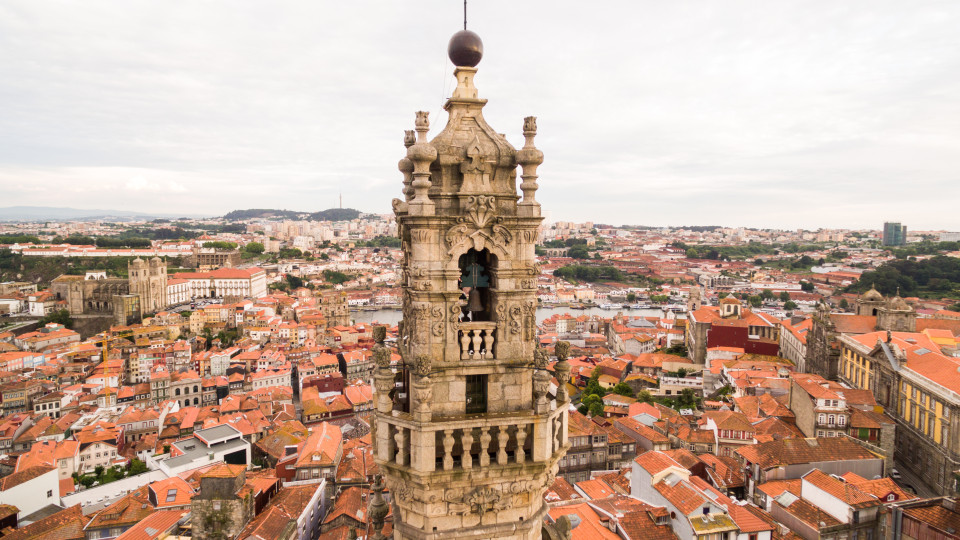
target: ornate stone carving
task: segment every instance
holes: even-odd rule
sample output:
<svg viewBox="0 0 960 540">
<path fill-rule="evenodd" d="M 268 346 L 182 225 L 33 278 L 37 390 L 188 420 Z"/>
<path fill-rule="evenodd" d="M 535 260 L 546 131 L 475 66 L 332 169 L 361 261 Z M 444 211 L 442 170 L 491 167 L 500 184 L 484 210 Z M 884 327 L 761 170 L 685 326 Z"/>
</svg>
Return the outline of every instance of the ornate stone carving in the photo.
<svg viewBox="0 0 960 540">
<path fill-rule="evenodd" d="M 444 320 L 445 322 L 444 310 L 442 306 L 434 306 L 432 309 L 432 317 L 434 321 L 432 325 L 432 333 L 434 337 L 442 337 L 444 333 Z"/>
<path fill-rule="evenodd" d="M 484 229 L 473 228 L 460 218 L 460 222 L 450 227 L 445 234 L 444 238 L 448 247 L 448 254 L 452 255 L 461 247 L 466 249 L 473 248 L 479 251 L 488 247 L 497 248 L 502 253 L 506 253 L 506 247 L 513 239 L 513 234 L 506 228 L 498 224 L 494 224 L 488 228 Z"/>
<path fill-rule="evenodd" d="M 413 239 L 418 242 L 423 243 L 430 242 L 432 238 L 432 231 L 425 229 L 412 229 L 410 232 Z"/>
<path fill-rule="evenodd" d="M 500 511 L 510 509 L 513 504 L 512 497 L 496 489 L 488 487 L 478 487 L 464 494 L 463 489 L 455 489 L 447 490 L 444 494 L 444 501 L 449 503 L 451 513 L 459 514 L 476 513 L 482 515 L 489 511 Z"/>
<path fill-rule="evenodd" d="M 555 354 L 560 362 L 565 362 L 569 357 L 570 346 L 569 342 L 565 341 L 557 341 L 555 345 Z"/>
<path fill-rule="evenodd" d="M 469 218 L 476 229 L 483 229 L 491 225 L 496 216 L 496 200 L 494 196 L 476 195 L 467 196 L 465 207 Z"/>
<path fill-rule="evenodd" d="M 455 304 L 450 307 L 450 319 L 451 327 L 455 335 L 460 332 L 460 325 L 462 314 L 462 308 L 457 304 Z"/>
<path fill-rule="evenodd" d="M 520 319 L 522 312 L 521 306 L 515 305 L 510 307 L 510 330 L 512 334 L 519 334 L 522 328 L 522 325 Z"/>
<path fill-rule="evenodd" d="M 424 354 L 420 354 L 415 357 L 414 361 L 413 370 L 414 374 L 420 377 L 425 377 L 429 376 L 432 370 L 432 361 L 429 355 Z"/>
<path fill-rule="evenodd" d="M 414 383 L 413 386 L 414 401 L 421 410 L 429 410 L 429 405 L 432 399 L 432 387 L 429 383 L 429 377 L 423 377 L 420 384 Z"/>
<path fill-rule="evenodd" d="M 532 243 L 536 241 L 538 235 L 537 231 L 533 230 L 526 229 L 524 230 L 518 231 L 518 235 L 523 242 L 528 243 Z"/>
<path fill-rule="evenodd" d="M 524 119 L 524 128 L 523 133 L 525 137 L 525 144 L 523 148 L 517 152 L 517 162 L 522 167 L 523 171 L 521 175 L 522 181 L 520 187 L 523 192 L 523 200 L 521 204 L 528 205 L 534 205 L 538 204 L 534 197 L 539 185 L 536 183 L 537 177 L 537 168 L 543 161 L 543 153 L 534 146 L 534 138 L 536 134 L 536 118 L 531 116 Z"/>
<path fill-rule="evenodd" d="M 536 371 L 533 376 L 533 391 L 535 399 L 538 401 L 546 396 L 549 391 L 550 379 L 550 374 L 546 370 L 542 371 Z"/>
<path fill-rule="evenodd" d="M 381 344 L 385 341 L 386 337 L 386 326 L 382 325 L 375 325 L 372 330 L 372 336 L 375 343 Z"/>
<path fill-rule="evenodd" d="M 377 367 L 383 369 L 390 369 L 391 365 L 391 353 L 389 349 L 384 346 L 380 345 L 373 349 L 373 357 Z"/>
<path fill-rule="evenodd" d="M 546 350 L 538 346 L 534 351 L 534 366 L 538 369 L 546 369 L 548 362 L 548 356 Z"/>
<path fill-rule="evenodd" d="M 415 114 L 415 127 L 417 132 L 425 131 L 429 129 L 429 112 L 425 111 L 417 111 Z"/>
<path fill-rule="evenodd" d="M 430 176 L 430 165 L 437 157 L 437 151 L 427 140 L 426 134 L 429 128 L 428 112 L 420 111 L 416 113 L 415 127 L 417 134 L 417 142 L 408 148 L 407 157 L 414 164 L 413 178 L 411 185 L 414 192 L 413 197 L 409 202 L 410 206 L 415 206 L 421 209 L 417 214 L 423 214 L 423 207 L 433 204 L 428 197 L 428 192 L 431 185 Z M 431 209 L 428 213 L 433 213 Z"/>
<path fill-rule="evenodd" d="M 493 170 L 493 164 L 487 160 L 480 145 L 479 138 L 476 134 L 474 140 L 471 144 L 466 153 L 467 157 L 466 161 L 461 162 L 460 170 L 463 175 L 463 183 L 462 190 L 465 192 L 478 192 L 487 193 L 493 190 L 490 181 L 490 175 Z"/>
</svg>

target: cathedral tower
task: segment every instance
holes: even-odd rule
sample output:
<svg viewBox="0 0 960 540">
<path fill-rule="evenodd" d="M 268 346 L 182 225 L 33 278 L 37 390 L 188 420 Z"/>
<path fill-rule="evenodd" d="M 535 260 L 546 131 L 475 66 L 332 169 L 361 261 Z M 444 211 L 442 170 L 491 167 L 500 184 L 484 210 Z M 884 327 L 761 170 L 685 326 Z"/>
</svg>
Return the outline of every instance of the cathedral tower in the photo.
<svg viewBox="0 0 960 540">
<path fill-rule="evenodd" d="M 166 263 L 158 257 L 154 257 L 148 262 L 139 257 L 128 264 L 128 281 L 130 294 L 140 295 L 140 306 L 143 314 L 152 313 L 165 309 L 168 305 L 167 288 L 167 270 Z"/>
<path fill-rule="evenodd" d="M 416 113 L 415 131 L 405 132 L 406 157 L 398 163 L 403 176 L 403 198 L 393 201 L 403 253 L 403 319 L 399 326 L 399 351 L 403 360 L 398 373 L 391 371 L 389 353 L 381 344 L 377 349 L 375 449 L 377 462 L 392 494 L 395 539 L 540 539 L 542 522 L 547 510 L 542 495 L 557 473 L 558 462 L 567 449 L 567 394 L 562 386 L 555 400 L 547 399 L 550 380 L 546 354 L 536 346 L 537 266 L 533 247 L 542 218 L 539 203 L 535 200 L 537 169 L 544 156 L 534 145 L 536 118 L 523 119 L 524 146 L 518 151 L 485 121 L 474 81 L 483 46 L 477 35 L 464 29 L 451 39 L 448 52 L 455 66 L 456 88 L 444 107 L 449 116 L 445 128 L 428 142 L 428 112 Z M 557 380 L 569 378 L 565 344 L 558 345 Z M 517 166 L 522 180 L 517 193 Z"/>
</svg>

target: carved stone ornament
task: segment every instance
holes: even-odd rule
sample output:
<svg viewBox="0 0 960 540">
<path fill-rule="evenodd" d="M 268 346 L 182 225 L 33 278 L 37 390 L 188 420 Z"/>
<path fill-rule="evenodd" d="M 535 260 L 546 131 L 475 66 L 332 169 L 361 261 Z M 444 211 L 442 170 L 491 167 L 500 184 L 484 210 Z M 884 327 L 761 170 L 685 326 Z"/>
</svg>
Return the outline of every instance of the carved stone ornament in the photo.
<svg viewBox="0 0 960 540">
<path fill-rule="evenodd" d="M 545 369 L 548 364 L 548 356 L 546 350 L 538 346 L 534 351 L 534 364 L 537 369 Z"/>
<path fill-rule="evenodd" d="M 506 322 L 506 304 L 501 302 L 496 306 L 496 311 L 498 318 L 497 317 L 498 322 Z"/>
<path fill-rule="evenodd" d="M 462 220 L 465 218 L 459 218 L 460 222 L 450 227 L 444 235 L 448 248 L 448 254 L 453 255 L 460 247 L 471 248 L 481 251 L 488 247 L 496 248 L 502 253 L 506 253 L 506 247 L 513 239 L 513 235 L 507 228 L 497 224 L 485 229 L 473 228 Z"/>
<path fill-rule="evenodd" d="M 385 369 L 389 369 L 391 366 L 391 352 L 387 347 L 380 345 L 374 348 L 373 353 L 374 360 L 378 368 Z"/>
<path fill-rule="evenodd" d="M 559 361 L 565 361 L 569 358 L 570 346 L 569 342 L 565 341 L 557 341 L 555 345 L 555 354 Z"/>
<path fill-rule="evenodd" d="M 536 117 L 532 116 L 524 117 L 523 130 L 525 132 L 533 132 L 535 135 L 537 131 Z"/>
<path fill-rule="evenodd" d="M 429 355 L 423 354 L 415 356 L 413 370 L 414 374 L 420 377 L 425 377 L 429 376 L 432 370 L 432 361 Z"/>
<path fill-rule="evenodd" d="M 550 374 L 545 371 L 538 371 L 534 373 L 533 380 L 533 392 L 536 399 L 539 400 L 547 395 L 549 391 L 550 379 Z"/>
<path fill-rule="evenodd" d="M 450 319 L 451 327 L 454 333 L 458 333 L 460 329 L 460 322 L 462 315 L 462 309 L 459 305 L 455 304 L 450 307 Z"/>
<path fill-rule="evenodd" d="M 412 384 L 414 396 L 414 399 L 419 407 L 429 409 L 429 405 L 432 400 L 432 386 L 429 384 Z M 424 377 L 422 380 L 430 381 L 427 377 Z"/>
<path fill-rule="evenodd" d="M 520 320 L 521 315 L 522 311 L 521 307 L 515 305 L 510 308 L 510 329 L 511 333 L 515 334 L 519 334 L 521 330 L 522 326 Z"/>
<path fill-rule="evenodd" d="M 374 342 L 380 344 L 384 342 L 386 338 L 386 326 L 382 325 L 375 325 L 373 328 L 372 335 Z"/>
<path fill-rule="evenodd" d="M 461 489 L 448 490 L 444 495 L 444 500 L 450 504 L 450 512 L 458 514 L 474 513 L 482 515 L 489 511 L 500 511 L 509 509 L 513 506 L 512 496 L 495 489 L 487 487 L 478 487 L 464 495 Z"/>
<path fill-rule="evenodd" d="M 483 229 L 491 225 L 496 216 L 496 200 L 494 196 L 477 195 L 467 197 L 466 204 L 467 215 L 476 229 Z"/>
<path fill-rule="evenodd" d="M 415 126 L 419 132 L 420 128 L 424 130 L 429 129 L 429 120 L 428 118 L 429 112 L 423 111 L 417 111 L 415 119 Z"/>
<path fill-rule="evenodd" d="M 440 306 L 434 306 L 432 309 L 432 317 L 434 321 L 432 325 L 432 333 L 434 337 L 442 337 L 444 330 L 444 309 Z"/>
</svg>

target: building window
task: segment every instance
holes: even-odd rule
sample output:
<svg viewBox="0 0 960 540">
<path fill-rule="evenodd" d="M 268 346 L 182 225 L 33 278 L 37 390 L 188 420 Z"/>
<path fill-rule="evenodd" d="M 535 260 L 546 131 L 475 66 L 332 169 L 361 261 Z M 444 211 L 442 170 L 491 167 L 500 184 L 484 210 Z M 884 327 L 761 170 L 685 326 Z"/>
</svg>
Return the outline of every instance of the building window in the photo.
<svg viewBox="0 0 960 540">
<path fill-rule="evenodd" d="M 487 409 L 487 375 L 468 375 L 466 378 L 466 414 L 478 414 L 485 413 Z"/>
</svg>

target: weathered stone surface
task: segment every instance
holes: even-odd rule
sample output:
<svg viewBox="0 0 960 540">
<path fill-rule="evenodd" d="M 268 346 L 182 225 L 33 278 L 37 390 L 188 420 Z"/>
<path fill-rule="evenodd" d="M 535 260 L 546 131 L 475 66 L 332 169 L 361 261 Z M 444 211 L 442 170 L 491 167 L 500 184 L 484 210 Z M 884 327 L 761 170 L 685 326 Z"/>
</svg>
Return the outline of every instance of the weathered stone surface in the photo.
<svg viewBox="0 0 960 540">
<path fill-rule="evenodd" d="M 450 116 L 444 129 L 428 142 L 429 123 L 425 112 L 416 114 L 416 139 L 408 132 L 405 138 L 406 156 L 400 163 L 402 198 L 393 200 L 403 254 L 403 319 L 400 325 L 400 348 L 407 387 L 397 391 L 407 402 L 377 409 L 377 462 L 393 497 L 394 539 L 488 538 L 539 539 L 546 507 L 541 496 L 554 477 L 558 462 L 566 450 L 566 395 L 557 403 L 548 403 L 544 391 L 534 397 L 535 364 L 545 375 L 546 357 L 537 356 L 535 317 L 537 266 L 533 247 L 542 218 L 534 193 L 538 188 L 536 171 L 544 156 L 533 144 L 536 122 L 531 116 L 522 123 L 526 143 L 520 152 L 485 122 L 474 79 L 476 67 L 456 67 L 457 88 L 444 107 Z M 517 164 L 523 166 L 523 199 L 517 192 Z"/>
</svg>

